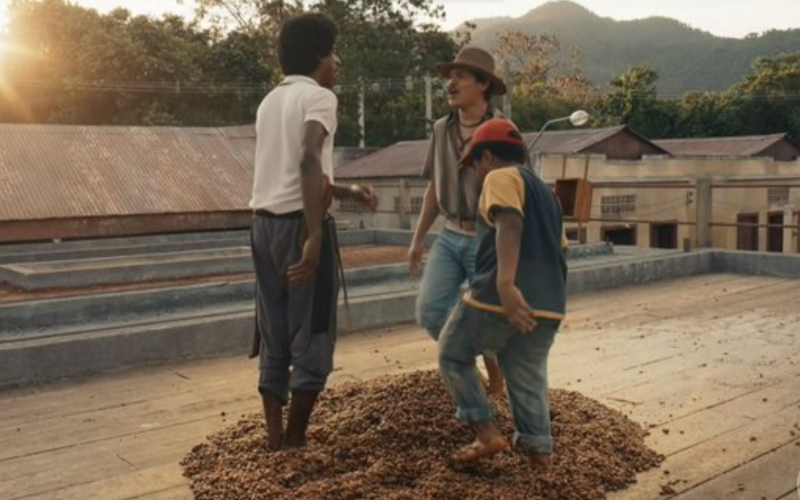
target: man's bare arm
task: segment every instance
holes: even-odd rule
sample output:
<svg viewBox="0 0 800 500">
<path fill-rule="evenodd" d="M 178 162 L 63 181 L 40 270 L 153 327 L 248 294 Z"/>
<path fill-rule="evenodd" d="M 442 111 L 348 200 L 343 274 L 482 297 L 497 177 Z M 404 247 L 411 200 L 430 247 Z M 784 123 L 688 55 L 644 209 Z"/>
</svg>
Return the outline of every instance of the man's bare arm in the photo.
<svg viewBox="0 0 800 500">
<path fill-rule="evenodd" d="M 521 241 L 523 230 L 523 218 L 518 212 L 509 210 L 507 211 L 497 211 L 494 215 L 494 221 L 496 229 L 497 275 L 497 287 L 500 299 L 509 321 L 522 332 L 530 332 L 535 328 L 536 323 L 533 310 L 527 303 L 515 282 L 518 269 Z"/>
<path fill-rule="evenodd" d="M 409 266 L 412 274 L 419 275 L 421 262 L 424 251 L 424 241 L 426 236 L 439 214 L 439 208 L 435 190 L 433 184 L 429 181 L 424 196 L 421 211 L 412 241 L 408 254 Z"/>
<path fill-rule="evenodd" d="M 378 198 L 374 190 L 368 186 L 354 184 L 350 186 L 345 186 L 338 184 L 333 184 L 331 187 L 333 198 L 340 200 L 351 199 L 359 202 L 367 206 L 370 210 L 374 211 L 377 207 Z"/>
<path fill-rule="evenodd" d="M 323 173 L 321 160 L 323 145 L 328 133 L 322 124 L 315 121 L 310 121 L 305 124 L 302 145 L 302 158 L 300 163 L 301 183 L 304 216 L 306 224 L 307 238 L 303 246 L 303 253 L 300 262 L 290 267 L 288 273 L 291 280 L 296 281 L 302 281 L 313 275 L 319 262 L 319 256 L 322 237 L 322 220 L 324 208 L 320 202 L 323 198 L 326 179 Z"/>
</svg>

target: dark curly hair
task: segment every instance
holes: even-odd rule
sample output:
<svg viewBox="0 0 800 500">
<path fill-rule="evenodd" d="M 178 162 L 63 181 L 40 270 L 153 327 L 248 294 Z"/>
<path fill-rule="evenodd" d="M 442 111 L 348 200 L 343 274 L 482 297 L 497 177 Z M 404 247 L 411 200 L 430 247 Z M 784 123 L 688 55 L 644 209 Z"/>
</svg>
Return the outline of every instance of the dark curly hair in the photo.
<svg viewBox="0 0 800 500">
<path fill-rule="evenodd" d="M 323 13 L 306 13 L 294 17 L 285 22 L 282 27 L 279 35 L 278 48 L 280 64 L 285 75 L 301 75 L 310 76 L 320 64 L 320 60 L 331 55 L 338 33 L 338 28 L 334 20 Z"/>
</svg>

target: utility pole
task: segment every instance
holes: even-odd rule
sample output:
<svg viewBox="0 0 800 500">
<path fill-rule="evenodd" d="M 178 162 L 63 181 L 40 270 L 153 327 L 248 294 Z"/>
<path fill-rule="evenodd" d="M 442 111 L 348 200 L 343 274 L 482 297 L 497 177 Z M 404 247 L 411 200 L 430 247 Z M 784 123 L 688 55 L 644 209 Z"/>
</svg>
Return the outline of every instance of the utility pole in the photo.
<svg viewBox="0 0 800 500">
<path fill-rule="evenodd" d="M 712 247 L 712 234 L 711 230 L 712 208 L 712 178 L 708 177 L 698 177 L 695 182 L 695 208 L 696 212 L 695 219 L 696 227 L 695 244 L 696 248 L 708 248 Z"/>
<path fill-rule="evenodd" d="M 360 135 L 359 148 L 365 148 L 365 85 L 363 79 L 360 79 L 359 84 L 359 119 L 358 119 Z"/>
<path fill-rule="evenodd" d="M 432 132 L 433 112 L 432 97 L 432 77 L 429 75 L 425 75 L 425 103 L 426 109 L 425 113 L 426 121 L 426 133 L 429 137 Z"/>
<path fill-rule="evenodd" d="M 507 58 L 504 62 L 504 78 L 507 89 L 506 93 L 503 97 L 503 111 L 506 117 L 510 120 L 512 119 L 512 94 L 513 82 L 511 76 L 511 67 L 510 62 Z"/>
</svg>

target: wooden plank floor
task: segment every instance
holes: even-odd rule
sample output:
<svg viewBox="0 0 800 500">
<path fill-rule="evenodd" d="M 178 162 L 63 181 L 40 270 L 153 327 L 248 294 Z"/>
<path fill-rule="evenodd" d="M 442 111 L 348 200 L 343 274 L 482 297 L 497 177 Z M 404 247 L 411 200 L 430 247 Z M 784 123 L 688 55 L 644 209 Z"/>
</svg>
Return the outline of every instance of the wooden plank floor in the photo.
<svg viewBox="0 0 800 500">
<path fill-rule="evenodd" d="M 650 445 L 667 456 L 662 468 L 640 475 L 638 485 L 611 495 L 612 499 L 656 499 L 665 485 L 670 485 L 681 499 L 795 499 L 800 462 L 800 281 L 729 275 L 711 275 L 586 295 L 572 300 L 570 316 L 555 345 L 551 362 L 552 386 L 578 390 L 620 410 L 651 429 Z M 82 382 L 0 393 L 0 499 L 105 499 L 187 500 L 193 498 L 177 462 L 204 436 L 234 422 L 240 415 L 258 410 L 259 402 L 254 387 L 256 363 L 242 358 L 228 358 L 127 372 Z M 434 367 L 435 345 L 418 329 L 411 326 L 344 336 L 340 341 L 332 383 Z"/>
</svg>

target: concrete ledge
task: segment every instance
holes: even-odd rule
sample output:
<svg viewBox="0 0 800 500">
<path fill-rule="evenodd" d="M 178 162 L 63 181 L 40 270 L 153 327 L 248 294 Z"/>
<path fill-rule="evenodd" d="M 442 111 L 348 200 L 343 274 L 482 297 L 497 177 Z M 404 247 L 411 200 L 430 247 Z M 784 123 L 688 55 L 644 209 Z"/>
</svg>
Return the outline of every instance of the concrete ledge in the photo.
<svg viewBox="0 0 800 500">
<path fill-rule="evenodd" d="M 249 231 L 214 231 L 143 236 L 136 236 L 117 238 L 70 240 L 55 242 L 46 242 L 14 244 L 0 244 L 0 257 L 16 253 L 35 253 L 58 252 L 97 249 L 115 249 L 134 246 L 149 246 L 165 244 L 171 244 L 230 239 L 242 241 L 241 245 L 249 245 Z"/>
<path fill-rule="evenodd" d="M 604 243 L 600 243 L 596 244 L 587 244 L 570 246 L 567 250 L 567 259 L 570 260 L 601 256 L 614 254 L 614 246 Z"/>
<path fill-rule="evenodd" d="M 202 276 L 237 274 L 252 271 L 252 260 L 250 249 L 245 247 L 176 252 L 65 261 L 39 262 L 0 266 L 0 281 L 28 290 L 59 288 L 71 288 L 113 284 L 134 283 Z"/>
<path fill-rule="evenodd" d="M 175 242 L 138 244 L 126 246 L 103 246 L 87 248 L 77 248 L 73 249 L 65 248 L 49 250 L 43 250 L 34 248 L 29 251 L 3 252 L 0 246 L 0 264 L 11 264 L 76 260 L 120 256 L 129 256 L 155 253 L 174 252 L 196 250 L 241 247 L 249 244 L 249 240 L 244 238 L 218 238 L 220 239 Z"/>
<path fill-rule="evenodd" d="M 340 246 L 371 245 L 375 244 L 375 230 L 341 230 L 337 232 L 337 236 Z"/>
<path fill-rule="evenodd" d="M 248 231 L 223 231 L 134 237 L 21 244 L 0 244 L 0 264 L 57 261 L 145 254 L 234 247 L 249 247 L 250 236 Z M 340 230 L 338 234 L 340 244 L 348 246 L 355 245 L 392 244 L 383 241 L 400 241 L 396 244 L 409 245 L 413 233 L 408 231 L 358 230 Z M 379 236 L 384 232 L 398 234 L 385 238 Z M 430 242 L 435 241 L 436 233 L 430 235 Z"/>
<path fill-rule="evenodd" d="M 252 304 L 242 310 L 214 315 L 148 323 L 76 333 L 63 336 L 0 342 L 0 388 L 43 383 L 69 378 L 78 378 L 140 366 L 166 363 L 184 360 L 237 355 L 246 356 L 252 344 L 254 329 L 254 316 Z M 408 322 L 413 317 L 417 290 L 411 290 L 359 298 L 351 300 L 349 309 L 340 303 L 338 311 L 341 335 L 348 332 Z"/>
<path fill-rule="evenodd" d="M 0 304 L 0 342 L 7 339 L 28 336 L 67 334 L 77 326 L 95 323 L 134 321 L 139 317 L 146 315 L 155 317 L 179 313 L 183 311 L 200 311 L 209 308 L 240 304 L 250 304 L 254 301 L 255 286 L 254 279 L 247 279 L 145 290 L 126 291 Z M 400 264 L 347 270 L 345 274 L 348 289 L 353 299 L 357 298 L 361 287 L 380 288 L 381 282 L 390 281 L 400 287 L 412 288 L 417 280 L 409 275 L 406 264 Z"/>
<path fill-rule="evenodd" d="M 134 283 L 194 276 L 218 275 L 253 272 L 249 246 L 235 243 L 241 243 L 240 238 L 215 240 L 188 239 L 184 241 L 161 243 L 155 243 L 161 239 L 151 238 L 149 242 L 126 246 L 109 246 L 107 242 L 96 247 L 85 248 L 83 242 L 31 245 L 27 252 L 22 252 L 23 246 L 15 246 L 16 250 L 0 249 L 0 280 L 27 290 L 80 287 L 109 284 Z M 382 244 L 394 244 L 409 245 L 411 232 L 370 231 L 343 231 L 339 233 L 340 244 L 344 246 Z M 436 235 L 428 235 L 430 243 L 435 240 Z"/>
<path fill-rule="evenodd" d="M 145 364 L 166 363 L 178 360 L 246 353 L 250 346 L 253 331 L 252 280 L 217 285 L 218 290 L 205 289 L 203 285 L 187 291 L 178 289 L 144 292 L 133 301 L 131 293 L 105 298 L 98 296 L 58 300 L 80 300 L 83 321 L 88 322 L 84 331 L 77 322 L 68 334 L 58 335 L 43 323 L 39 338 L 33 338 L 23 332 L 0 339 L 0 387 L 45 382 L 67 377 L 73 378 Z M 595 264 L 589 259 L 579 261 L 570 271 L 569 290 L 570 295 L 713 272 L 765 275 L 800 279 L 800 256 L 706 250 L 690 253 L 668 252 L 649 255 L 645 252 L 634 252 L 617 260 L 601 255 Z M 416 296 L 416 282 L 396 279 L 405 273 L 404 264 L 359 270 L 351 278 L 362 285 L 354 287 L 360 292 L 351 297 L 349 312 L 341 303 L 339 309 L 340 333 L 413 321 Z M 24 327 L 26 321 L 38 321 L 40 315 L 50 321 L 60 321 L 74 304 L 44 301 L 22 313 L 21 308 L 14 317 L 15 325 Z M 113 317 L 124 312 L 147 309 L 147 321 L 130 318 L 131 324 L 105 327 L 90 323 L 99 316 Z M 180 303 L 193 305 L 195 309 L 159 319 L 152 311 L 164 306 L 179 307 Z M 8 323 L 10 309 L 0 308 L 1 332 Z M 379 283 L 388 276 L 393 286 Z"/>
<path fill-rule="evenodd" d="M 6 387 L 48 382 L 66 378 L 84 377 L 93 374 L 111 372 L 136 366 L 245 353 L 251 344 L 253 332 L 253 313 L 244 313 L 176 322 L 168 322 L 152 325 L 72 335 L 68 337 L 43 339 L 6 343 L 0 343 L 0 387 Z"/>
<path fill-rule="evenodd" d="M 796 279 L 800 278 L 800 255 L 787 255 L 783 254 L 741 251 L 729 251 L 715 250 L 713 254 L 713 271 L 718 272 L 724 272 L 749 275 L 769 276 Z"/>
<path fill-rule="evenodd" d="M 588 266 L 570 271 L 568 278 L 568 294 L 576 294 L 620 287 L 707 273 L 712 270 L 712 252 L 708 251 L 668 255 L 661 257 L 642 257 L 628 260 L 618 263 L 610 263 L 598 266 Z"/>
<path fill-rule="evenodd" d="M 12 303 L 0 305 L 0 341 L 27 336 L 58 335 L 69 333 L 77 326 L 113 322 L 135 321 L 139 317 L 147 315 L 154 318 L 187 310 L 202 311 L 207 308 L 246 303 L 254 300 L 254 280 L 240 280 L 160 289 L 117 292 Z"/>
<path fill-rule="evenodd" d="M 345 333 L 388 326 L 413 321 L 417 294 L 417 289 L 409 289 L 404 291 L 378 296 L 356 298 L 350 301 L 349 310 L 341 302 L 338 310 L 339 333 Z"/>
<path fill-rule="evenodd" d="M 0 254 L 0 263 L 4 259 L 13 263 L 0 266 L 0 280 L 27 290 L 32 290 L 83 287 L 98 285 L 145 282 L 195 276 L 219 275 L 252 272 L 252 267 L 249 246 L 231 246 L 240 239 L 206 240 L 191 239 L 186 241 L 132 246 L 115 246 L 101 245 L 97 248 L 83 248 L 82 242 L 75 242 L 72 247 L 46 251 L 33 251 L 23 254 L 16 253 Z M 413 234 L 409 231 L 363 231 L 344 231 L 339 234 L 340 243 L 345 246 L 375 244 L 383 245 L 408 246 Z M 573 259 L 613 254 L 613 247 L 605 244 L 571 246 L 567 258 Z M 438 234 L 428 234 L 425 245 L 432 245 Z M 43 244 L 49 248 L 56 244 Z M 380 272 L 385 272 L 389 267 L 384 267 Z M 65 256 L 68 260 L 58 260 Z"/>
<path fill-rule="evenodd" d="M 413 238 L 413 231 L 401 230 L 377 230 L 375 234 L 374 244 L 379 245 L 409 246 Z M 426 235 L 425 241 L 425 245 L 428 249 L 432 246 L 439 234 L 438 232 L 431 232 Z"/>
</svg>

